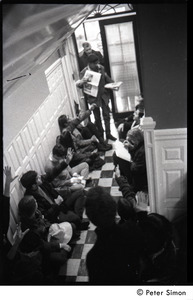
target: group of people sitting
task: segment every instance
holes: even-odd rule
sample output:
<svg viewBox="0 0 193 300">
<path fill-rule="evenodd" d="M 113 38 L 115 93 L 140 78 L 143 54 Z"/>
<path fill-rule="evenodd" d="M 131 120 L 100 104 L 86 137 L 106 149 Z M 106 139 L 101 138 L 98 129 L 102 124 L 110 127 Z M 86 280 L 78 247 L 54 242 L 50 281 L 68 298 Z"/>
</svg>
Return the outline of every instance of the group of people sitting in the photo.
<svg viewBox="0 0 193 300">
<path fill-rule="evenodd" d="M 56 137 L 56 143 L 52 150 L 45 167 L 45 174 L 41 175 L 33 170 L 28 171 L 21 176 L 20 182 L 25 189 L 24 197 L 19 201 L 18 208 L 19 221 L 14 244 L 5 248 L 6 265 L 5 282 L 10 282 L 14 284 L 57 284 L 57 275 L 60 267 L 65 264 L 71 253 L 72 243 L 79 238 L 81 230 L 87 230 L 91 221 L 96 227 L 97 241 L 88 254 L 86 260 L 90 284 L 132 284 L 160 282 L 167 284 L 172 283 L 175 276 L 175 248 L 173 244 L 172 227 L 167 219 L 157 214 L 149 214 L 140 207 L 136 197 L 138 191 L 148 192 L 143 132 L 140 128 L 132 128 L 127 132 L 126 139 L 123 143 L 131 156 L 131 161 L 126 163 L 114 153 L 115 177 L 123 197 L 116 203 L 113 197 L 102 187 L 91 187 L 88 192 L 84 189 L 90 180 L 89 172 L 102 166 L 106 162 L 100 158 L 100 152 L 112 149 L 112 145 L 108 144 L 98 133 L 96 125 L 88 121 L 86 126 L 81 125 L 82 120 L 87 119 L 96 105 L 92 104 L 90 109 L 71 120 L 65 115 L 61 115 L 58 120 L 60 135 Z M 13 179 L 10 168 L 6 167 L 4 171 L 6 178 L 5 186 L 9 186 Z M 9 188 L 5 188 L 3 207 L 9 207 Z M 9 222 L 5 220 L 3 230 L 4 237 L 6 235 Z M 89 221 L 83 220 L 83 213 L 85 209 Z M 115 220 L 118 213 L 120 219 L 119 223 Z M 3 208 L 3 214 L 8 216 Z"/>
<path fill-rule="evenodd" d="M 100 168 L 106 162 L 100 157 L 100 153 L 112 149 L 112 145 L 108 144 L 99 133 L 95 125 L 87 120 L 86 126 L 82 126 L 81 122 L 89 117 L 96 105 L 92 104 L 90 109 L 71 120 L 65 115 L 61 115 L 58 119 L 58 123 L 60 131 L 60 135 L 56 137 L 56 142 L 46 163 L 45 168 L 45 173 L 41 175 L 34 170 L 30 170 L 23 174 L 20 179 L 21 185 L 25 188 L 24 197 L 19 201 L 18 208 L 19 221 L 14 244 L 12 248 L 6 237 L 9 223 L 9 191 L 5 192 L 6 196 L 2 200 L 2 216 L 6 215 L 5 224 L 2 235 L 6 244 L 4 256 L 8 264 L 5 281 L 17 284 L 33 284 L 50 283 L 57 277 L 58 271 L 61 265 L 65 264 L 69 256 L 71 248 L 68 244 L 78 239 L 82 230 L 88 229 L 90 221 L 83 221 L 83 212 L 85 208 L 86 194 L 85 188 L 88 182 L 93 181 L 88 176 L 90 171 Z M 6 186 L 8 191 L 13 180 L 10 167 L 5 167 Z M 61 236 L 68 232 L 68 240 L 61 241 Z"/>
</svg>

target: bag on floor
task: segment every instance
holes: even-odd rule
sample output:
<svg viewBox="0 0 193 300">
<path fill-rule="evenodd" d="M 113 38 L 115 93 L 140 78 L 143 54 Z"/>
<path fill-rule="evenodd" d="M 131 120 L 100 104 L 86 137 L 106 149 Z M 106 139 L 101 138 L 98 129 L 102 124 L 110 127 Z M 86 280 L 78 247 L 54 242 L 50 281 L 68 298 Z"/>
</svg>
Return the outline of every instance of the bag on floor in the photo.
<svg viewBox="0 0 193 300">
<path fill-rule="evenodd" d="M 73 233 L 72 225 L 68 222 L 63 222 L 61 223 L 55 223 L 50 226 L 48 236 L 48 242 L 55 240 L 56 241 L 60 243 L 63 243 L 68 244 L 70 241 L 72 237 Z"/>
</svg>

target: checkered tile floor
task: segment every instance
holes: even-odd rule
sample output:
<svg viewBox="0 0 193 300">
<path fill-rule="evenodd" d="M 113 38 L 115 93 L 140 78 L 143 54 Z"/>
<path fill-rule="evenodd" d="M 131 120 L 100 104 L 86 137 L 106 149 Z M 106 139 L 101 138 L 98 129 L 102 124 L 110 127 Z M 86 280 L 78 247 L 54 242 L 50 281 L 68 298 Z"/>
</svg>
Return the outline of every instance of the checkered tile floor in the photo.
<svg viewBox="0 0 193 300">
<path fill-rule="evenodd" d="M 95 227 L 93 224 L 90 224 L 89 229 L 85 231 L 81 231 L 80 239 L 75 242 L 72 246 L 72 252 L 67 262 L 60 270 L 61 284 L 83 284 L 88 282 L 88 276 L 85 263 L 85 259 L 87 254 L 92 247 L 95 242 L 96 238 L 95 231 L 94 233 Z M 89 175 L 93 180 L 95 186 L 99 185 L 104 187 L 114 198 L 116 201 L 122 195 L 116 182 L 115 178 L 113 160 L 112 156 L 115 148 L 111 148 L 113 149 L 106 152 L 101 156 L 106 162 L 100 170 L 92 171 Z M 118 137 L 115 127 L 114 128 L 112 123 L 111 130 L 112 134 L 116 137 Z M 86 215 L 84 213 L 84 219 L 88 220 Z M 114 144 L 111 140 L 107 142 L 109 143 Z"/>
</svg>

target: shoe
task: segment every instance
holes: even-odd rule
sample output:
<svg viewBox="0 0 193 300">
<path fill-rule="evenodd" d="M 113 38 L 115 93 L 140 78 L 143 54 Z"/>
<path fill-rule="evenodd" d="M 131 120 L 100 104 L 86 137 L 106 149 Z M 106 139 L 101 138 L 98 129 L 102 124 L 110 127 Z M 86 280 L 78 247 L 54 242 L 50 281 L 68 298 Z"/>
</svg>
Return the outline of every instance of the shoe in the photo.
<svg viewBox="0 0 193 300">
<path fill-rule="evenodd" d="M 90 158 L 92 161 L 99 157 L 99 154 L 98 153 L 94 153 L 90 155 Z"/>
<path fill-rule="evenodd" d="M 104 151 L 104 152 L 112 149 L 112 145 L 108 144 L 98 144 L 98 150 L 100 151 Z"/>
<path fill-rule="evenodd" d="M 108 139 L 113 140 L 111 141 L 116 141 L 118 139 L 116 138 L 110 134 L 109 134 L 105 137 Z"/>
<path fill-rule="evenodd" d="M 85 221 L 83 220 L 80 226 L 80 230 L 87 230 L 90 224 L 90 222 L 89 221 Z"/>
<path fill-rule="evenodd" d="M 92 178 L 88 178 L 87 180 L 86 178 L 86 183 L 85 187 L 92 187 Z"/>
</svg>

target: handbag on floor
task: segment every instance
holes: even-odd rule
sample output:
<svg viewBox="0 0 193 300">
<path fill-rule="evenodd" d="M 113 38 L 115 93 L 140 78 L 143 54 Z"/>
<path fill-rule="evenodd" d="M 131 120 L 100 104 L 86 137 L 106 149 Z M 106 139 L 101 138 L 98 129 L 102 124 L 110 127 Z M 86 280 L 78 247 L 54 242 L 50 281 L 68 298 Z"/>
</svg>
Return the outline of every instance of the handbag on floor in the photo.
<svg viewBox="0 0 193 300">
<path fill-rule="evenodd" d="M 48 242 L 53 241 L 53 240 L 59 242 L 59 243 L 63 243 L 68 244 L 70 241 L 72 237 L 73 233 L 72 225 L 68 222 L 63 222 L 61 223 L 56 223 L 52 224 L 49 228 L 48 237 Z"/>
</svg>

